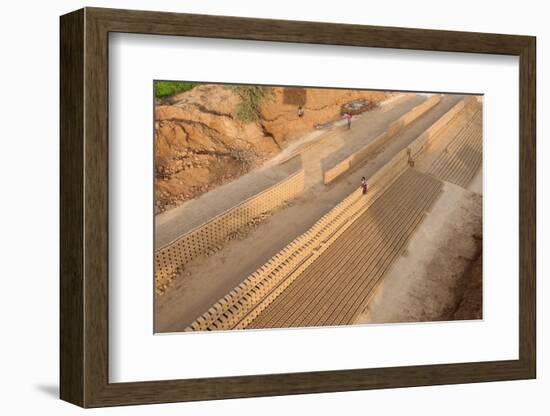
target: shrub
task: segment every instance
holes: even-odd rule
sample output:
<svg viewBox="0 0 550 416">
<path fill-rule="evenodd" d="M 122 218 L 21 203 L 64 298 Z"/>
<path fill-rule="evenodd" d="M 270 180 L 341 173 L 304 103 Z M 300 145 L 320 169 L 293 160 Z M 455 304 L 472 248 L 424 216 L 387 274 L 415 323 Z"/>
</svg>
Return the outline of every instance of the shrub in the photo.
<svg viewBox="0 0 550 416">
<path fill-rule="evenodd" d="M 244 122 L 255 122 L 259 120 L 260 116 L 260 106 L 264 100 L 271 98 L 273 92 L 271 88 L 259 86 L 232 86 L 231 88 L 238 94 L 241 100 L 237 109 L 237 117 Z"/>
<path fill-rule="evenodd" d="M 171 96 L 175 94 L 183 92 L 188 91 L 201 84 L 198 83 L 193 83 L 174 81 L 155 81 L 154 86 L 155 93 L 155 97 L 160 98 Z"/>
</svg>

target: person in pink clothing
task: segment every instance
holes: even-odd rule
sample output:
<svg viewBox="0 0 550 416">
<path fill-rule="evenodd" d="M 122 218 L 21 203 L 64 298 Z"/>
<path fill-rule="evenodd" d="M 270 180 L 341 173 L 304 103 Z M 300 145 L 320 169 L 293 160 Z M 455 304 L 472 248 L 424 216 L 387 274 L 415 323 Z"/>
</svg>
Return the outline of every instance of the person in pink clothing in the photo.
<svg viewBox="0 0 550 416">
<path fill-rule="evenodd" d="M 351 129 L 352 114 L 350 113 L 346 113 L 345 112 L 344 117 L 347 121 L 348 130 L 349 129 Z"/>
</svg>

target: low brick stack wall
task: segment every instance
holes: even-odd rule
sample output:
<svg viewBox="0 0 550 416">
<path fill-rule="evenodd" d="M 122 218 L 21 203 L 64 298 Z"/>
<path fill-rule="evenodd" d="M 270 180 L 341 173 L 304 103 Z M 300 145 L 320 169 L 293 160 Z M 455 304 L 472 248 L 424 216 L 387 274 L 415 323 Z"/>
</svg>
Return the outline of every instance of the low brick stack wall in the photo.
<svg viewBox="0 0 550 416">
<path fill-rule="evenodd" d="M 387 131 L 388 136 L 392 137 L 421 116 L 441 102 L 442 96 L 438 95 L 434 95 L 428 99 L 412 109 L 408 112 L 395 121 L 390 124 Z"/>
<path fill-rule="evenodd" d="M 221 244 L 233 233 L 263 214 L 271 211 L 300 195 L 304 189 L 304 171 L 302 169 L 291 176 L 243 202 L 194 229 L 185 234 L 169 244 L 155 251 L 155 281 L 168 281 L 181 271 L 187 263 L 198 256 L 206 253 L 211 249 Z"/>
</svg>

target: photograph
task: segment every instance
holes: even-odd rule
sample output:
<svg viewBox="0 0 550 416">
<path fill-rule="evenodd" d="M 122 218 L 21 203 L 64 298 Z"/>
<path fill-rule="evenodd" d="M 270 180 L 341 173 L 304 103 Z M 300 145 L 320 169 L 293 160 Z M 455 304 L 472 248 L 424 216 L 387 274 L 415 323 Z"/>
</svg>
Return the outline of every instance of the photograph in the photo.
<svg viewBox="0 0 550 416">
<path fill-rule="evenodd" d="M 540 132 L 550 118 L 540 111 L 540 102 L 550 103 L 550 26 L 544 3 L 529 0 L 512 4 L 472 1 L 451 9 L 434 0 L 381 2 L 213 1 L 56 1 L 50 2 L 5 2 L 2 15 L 3 77 L 2 220 L 4 282 L 1 314 L 3 318 L 1 415 L 82 416 L 211 415 L 266 416 L 364 416 L 366 412 L 414 416 L 514 415 L 539 416 L 549 414 L 550 359 L 541 359 L 549 342 L 550 286 L 547 282 L 550 223 L 543 216 L 550 208 L 550 149 Z"/>
<path fill-rule="evenodd" d="M 154 333 L 248 329 L 266 329 L 471 320 L 482 320 L 482 144 L 483 96 L 470 94 L 236 84 L 155 80 L 154 85 L 154 291 Z"/>
</svg>

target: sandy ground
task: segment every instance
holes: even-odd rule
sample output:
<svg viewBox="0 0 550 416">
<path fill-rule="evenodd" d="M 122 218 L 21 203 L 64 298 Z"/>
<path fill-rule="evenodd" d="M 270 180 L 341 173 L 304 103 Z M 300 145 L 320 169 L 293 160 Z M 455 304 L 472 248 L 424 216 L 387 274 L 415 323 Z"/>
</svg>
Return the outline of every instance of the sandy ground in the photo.
<svg viewBox="0 0 550 416">
<path fill-rule="evenodd" d="M 378 323 L 419 322 L 455 319 L 454 316 L 465 294 L 470 298 L 477 296 L 481 300 L 481 266 L 474 270 L 471 266 L 474 260 L 480 258 L 482 229 L 482 196 L 445 181 L 443 192 L 409 243 L 406 253 L 394 263 L 366 310 L 357 319 L 356 324 Z M 474 311 L 470 305 L 468 313 L 462 316 L 473 316 Z M 480 282 L 477 286 L 473 281 Z"/>
<path fill-rule="evenodd" d="M 365 138 L 365 132 L 371 131 L 373 138 L 384 129 L 380 126 L 378 131 L 368 124 L 368 117 L 363 117 L 367 126 L 358 123 L 354 124 L 351 130 L 341 128 L 331 131 L 329 137 L 334 139 L 313 148 L 312 153 L 304 156 L 304 165 L 309 170 L 307 175 L 318 179 L 307 183 L 309 188 L 287 208 L 276 213 L 250 233 L 245 239 L 231 241 L 220 251 L 210 256 L 206 262 L 203 258 L 198 258 L 188 264 L 184 273 L 175 279 L 164 295 L 155 297 L 155 332 L 181 331 L 208 308 L 266 262 L 295 238 L 309 229 L 317 220 L 358 187 L 361 176 L 369 177 L 385 164 L 400 150 L 410 143 L 457 102 L 462 97 L 448 96 L 439 105 L 411 125 L 402 133 L 395 136 L 390 144 L 361 168 L 336 181 L 329 186 L 324 186 L 320 181 L 319 165 L 327 151 L 353 137 Z M 394 114 L 387 124 L 399 116 Z"/>
</svg>

